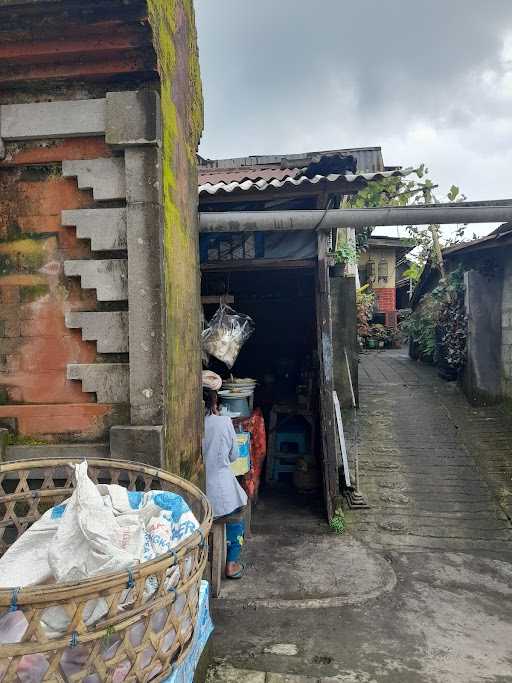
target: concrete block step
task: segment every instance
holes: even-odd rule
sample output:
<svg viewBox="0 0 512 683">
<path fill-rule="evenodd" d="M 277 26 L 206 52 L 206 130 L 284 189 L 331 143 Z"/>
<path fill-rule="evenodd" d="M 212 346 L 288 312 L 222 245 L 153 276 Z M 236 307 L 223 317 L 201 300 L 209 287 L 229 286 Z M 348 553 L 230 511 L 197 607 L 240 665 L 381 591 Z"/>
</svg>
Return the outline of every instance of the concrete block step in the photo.
<svg viewBox="0 0 512 683">
<path fill-rule="evenodd" d="M 76 238 L 90 240 L 92 251 L 114 251 L 127 249 L 127 221 L 125 208 L 106 208 L 102 209 L 63 210 L 61 216 L 62 225 L 76 226 Z"/>
<path fill-rule="evenodd" d="M 88 160 L 72 160 L 63 162 L 63 177 L 76 177 L 79 189 L 88 189 L 92 190 L 95 201 L 126 199 L 126 186 L 124 160 L 123 156 Z"/>
</svg>

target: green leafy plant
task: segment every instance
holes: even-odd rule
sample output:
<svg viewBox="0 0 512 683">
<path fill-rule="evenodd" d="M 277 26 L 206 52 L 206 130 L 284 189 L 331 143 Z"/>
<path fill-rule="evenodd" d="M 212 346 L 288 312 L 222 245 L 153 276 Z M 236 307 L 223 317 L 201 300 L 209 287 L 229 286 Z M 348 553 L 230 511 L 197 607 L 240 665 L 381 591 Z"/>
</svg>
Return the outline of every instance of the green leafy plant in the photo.
<svg viewBox="0 0 512 683">
<path fill-rule="evenodd" d="M 344 513 L 341 508 L 336 508 L 335 513 L 333 517 L 330 522 L 330 527 L 333 532 L 339 535 L 341 535 L 345 532 L 346 528 L 346 522 Z"/>
<path fill-rule="evenodd" d="M 438 330 L 438 355 L 442 355 L 448 366 L 454 369 L 462 368 L 465 364 L 467 352 L 467 321 L 464 297 L 465 293 L 463 268 L 460 267 L 449 273 L 433 291 L 432 295 L 439 303 Z"/>
<path fill-rule="evenodd" d="M 460 267 L 448 273 L 430 293 L 424 296 L 418 309 L 405 318 L 401 325 L 401 330 L 416 346 L 420 356 L 425 360 L 436 362 L 442 357 L 451 368 L 458 369 L 465 365 L 467 350 L 467 324 L 464 301 L 464 270 Z"/>
<path fill-rule="evenodd" d="M 391 330 L 387 328 L 381 324 L 376 324 L 369 327 L 369 334 L 368 336 L 377 341 L 381 341 L 386 342 L 390 341 L 391 337 Z"/>
<path fill-rule="evenodd" d="M 331 256 L 333 257 L 336 264 L 351 263 L 357 263 L 357 252 L 356 247 L 349 243 L 349 242 L 345 240 L 338 244 L 335 250 L 331 252 Z"/>
<path fill-rule="evenodd" d="M 375 304 L 375 294 L 369 287 L 369 285 L 365 285 L 358 289 L 356 293 L 357 326 L 357 333 L 359 337 L 369 337 L 369 323 L 373 316 Z"/>
<path fill-rule="evenodd" d="M 407 278 L 411 280 L 416 284 L 419 280 L 423 271 L 423 267 L 418 263 L 411 260 L 409 267 L 403 272 L 402 277 Z"/>
<path fill-rule="evenodd" d="M 419 354 L 422 359 L 432 362 L 436 360 L 436 328 L 438 316 L 438 309 L 433 301 L 431 296 L 427 295 L 423 300 L 421 309 L 413 312 L 402 321 L 400 328 L 406 338 L 413 342 L 416 346 Z"/>
<path fill-rule="evenodd" d="M 444 197 L 438 197 L 433 193 L 439 186 L 428 177 L 429 171 L 423 163 L 416 168 L 405 169 L 401 175 L 377 179 L 371 181 L 355 195 L 346 198 L 343 204 L 343 208 L 375 208 L 387 206 L 404 206 L 436 203 L 441 201 L 452 202 L 464 201 L 465 197 L 457 186 L 453 184 Z M 439 224 L 428 226 L 407 226 L 407 230 L 416 245 L 416 257 L 420 266 L 424 265 L 434 251 L 437 261 L 440 257 L 441 247 L 460 242 L 464 237 L 466 226 L 462 225 L 458 227 L 454 235 L 450 238 L 443 240 Z M 358 253 L 366 251 L 368 247 L 368 240 L 373 231 L 374 226 L 368 226 L 356 236 L 357 249 Z"/>
</svg>

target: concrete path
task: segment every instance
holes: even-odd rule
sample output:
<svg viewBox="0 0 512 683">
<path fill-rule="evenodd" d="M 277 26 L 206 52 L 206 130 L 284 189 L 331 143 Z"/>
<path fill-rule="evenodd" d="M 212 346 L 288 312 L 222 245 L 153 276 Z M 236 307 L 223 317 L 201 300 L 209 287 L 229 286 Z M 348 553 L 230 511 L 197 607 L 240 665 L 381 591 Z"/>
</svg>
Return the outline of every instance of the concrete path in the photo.
<svg viewBox="0 0 512 683">
<path fill-rule="evenodd" d="M 352 537 L 380 556 L 397 578 L 394 589 L 356 604 L 317 609 L 289 607 L 273 609 L 257 604 L 236 604 L 216 610 L 215 655 L 225 664 L 257 673 L 254 681 L 268 681 L 269 672 L 306 677 L 314 681 L 331 678 L 349 683 L 512 683 L 512 526 L 510 522 L 512 447 L 512 419 L 496 408 L 478 409 L 470 407 L 454 385 L 441 382 L 433 369 L 410 361 L 401 351 L 365 354 L 361 363 L 361 409 L 359 413 L 359 445 L 361 461 L 361 488 L 373 504 L 370 511 L 352 512 L 349 516 Z M 247 680 L 240 678 L 221 678 L 212 672 L 212 681 Z M 343 564 L 338 565 L 337 579 L 343 582 Z M 318 571 L 315 555 L 311 559 L 311 573 Z M 353 552 L 347 536 L 346 554 Z M 365 575 L 365 562 L 360 562 L 360 573 Z M 350 592 L 350 575 L 344 590 Z"/>
<path fill-rule="evenodd" d="M 216 601 L 216 609 L 278 608 L 293 607 L 301 609 L 331 607 L 361 602 L 395 588 L 396 575 L 384 557 L 350 535 L 336 535 L 327 527 L 322 507 L 318 503 L 318 497 L 291 496 L 288 490 L 281 493 L 274 491 L 260 500 L 253 522 L 253 534 L 244 548 L 245 577 L 243 581 L 223 581 L 220 599 Z"/>
<path fill-rule="evenodd" d="M 496 408 L 472 408 L 456 385 L 439 380 L 434 368 L 410 361 L 405 352 L 386 351 L 365 354 L 360 365 L 361 407 L 359 414 L 359 448 L 361 487 L 371 503 L 372 510 L 353 517 L 353 533 L 375 548 L 447 550 L 512 556 L 512 538 L 510 521 L 512 517 L 512 418 Z"/>
</svg>

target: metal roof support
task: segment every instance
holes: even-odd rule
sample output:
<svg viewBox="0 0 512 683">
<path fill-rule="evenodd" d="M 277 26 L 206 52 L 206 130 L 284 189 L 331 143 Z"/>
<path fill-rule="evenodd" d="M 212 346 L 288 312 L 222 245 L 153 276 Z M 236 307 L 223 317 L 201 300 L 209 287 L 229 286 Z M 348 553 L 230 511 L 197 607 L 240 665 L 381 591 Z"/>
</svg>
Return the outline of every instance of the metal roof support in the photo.
<svg viewBox="0 0 512 683">
<path fill-rule="evenodd" d="M 483 202 L 470 202 L 400 207 L 392 207 L 361 209 L 343 209 L 294 211 L 228 212 L 219 213 L 209 212 L 200 212 L 200 232 L 205 233 L 258 231 L 323 230 L 329 230 L 344 227 L 359 229 L 369 226 L 381 226 L 443 224 L 502 223 L 512 220 L 512 199 Z"/>
</svg>

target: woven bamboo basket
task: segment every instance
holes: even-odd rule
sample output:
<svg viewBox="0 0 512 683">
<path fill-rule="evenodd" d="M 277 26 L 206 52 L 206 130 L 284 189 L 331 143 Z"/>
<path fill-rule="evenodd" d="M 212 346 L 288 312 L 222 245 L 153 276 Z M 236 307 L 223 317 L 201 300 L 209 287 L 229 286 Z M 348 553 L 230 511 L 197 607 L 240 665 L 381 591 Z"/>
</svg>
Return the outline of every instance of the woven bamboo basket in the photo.
<svg viewBox="0 0 512 683">
<path fill-rule="evenodd" d="M 60 583 L 22 589 L 0 589 L 0 616 L 27 620 L 28 625 L 20 642 L 0 645 L 0 682 L 7 683 L 29 681 L 87 683 L 138 683 L 165 680 L 186 656 L 193 638 L 198 608 L 199 588 L 207 560 L 207 540 L 212 521 L 211 505 L 200 490 L 184 480 L 160 470 L 137 463 L 97 459 L 89 459 L 88 468 L 89 477 L 97 483 L 121 485 L 132 491 L 164 490 L 178 493 L 186 500 L 200 524 L 200 529 L 176 547 L 175 552 L 136 566 L 130 571 L 101 575 L 79 583 Z M 69 498 L 73 490 L 73 469 L 69 466 L 81 460 L 55 458 L 0 464 L 0 555 L 47 510 Z M 43 626 L 49 610 L 56 608 L 66 615 L 67 629 L 51 636 Z M 97 605 L 101 599 L 103 617 L 91 624 L 91 606 Z M 151 597 L 143 596 L 146 581 L 149 577 L 158 587 Z M 179 581 L 171 590 L 166 580 L 179 566 Z M 24 672 L 38 670 L 38 677 L 29 679 Z"/>
</svg>

